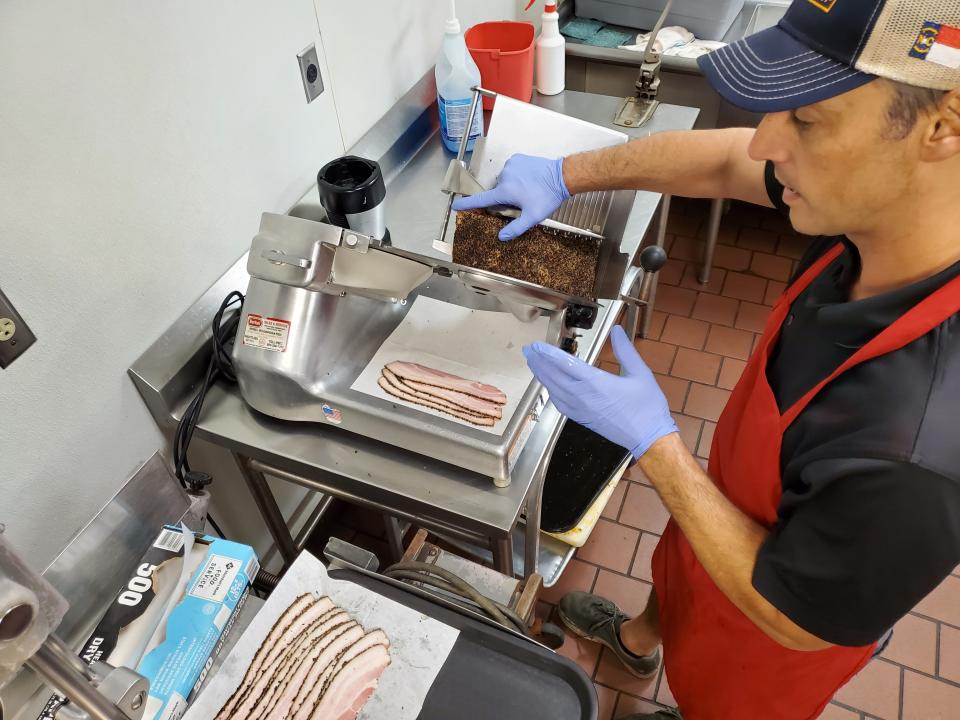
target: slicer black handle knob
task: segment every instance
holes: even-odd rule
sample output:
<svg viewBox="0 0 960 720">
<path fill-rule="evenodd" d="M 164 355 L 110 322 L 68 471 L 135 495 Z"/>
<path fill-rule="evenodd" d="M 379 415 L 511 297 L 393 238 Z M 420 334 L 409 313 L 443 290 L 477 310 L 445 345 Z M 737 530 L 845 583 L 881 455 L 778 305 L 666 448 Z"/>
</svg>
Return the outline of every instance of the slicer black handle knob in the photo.
<svg viewBox="0 0 960 720">
<path fill-rule="evenodd" d="M 644 249 L 640 254 L 640 264 L 643 270 L 649 274 L 658 272 L 664 266 L 668 259 L 666 251 L 655 244 Z"/>
<path fill-rule="evenodd" d="M 592 328 L 597 316 L 597 307 L 577 305 L 569 308 L 565 320 L 566 327 L 588 330 Z"/>
</svg>

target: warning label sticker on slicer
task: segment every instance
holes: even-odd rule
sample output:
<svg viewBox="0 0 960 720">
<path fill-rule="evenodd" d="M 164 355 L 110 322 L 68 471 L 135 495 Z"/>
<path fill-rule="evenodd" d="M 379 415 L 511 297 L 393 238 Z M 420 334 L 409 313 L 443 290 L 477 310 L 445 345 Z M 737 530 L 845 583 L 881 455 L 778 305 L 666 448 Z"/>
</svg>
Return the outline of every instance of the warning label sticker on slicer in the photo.
<svg viewBox="0 0 960 720">
<path fill-rule="evenodd" d="M 290 329 L 290 321 L 277 318 L 265 317 L 251 313 L 247 315 L 243 336 L 243 344 L 249 346 L 276 352 L 282 352 L 286 350 Z"/>
</svg>

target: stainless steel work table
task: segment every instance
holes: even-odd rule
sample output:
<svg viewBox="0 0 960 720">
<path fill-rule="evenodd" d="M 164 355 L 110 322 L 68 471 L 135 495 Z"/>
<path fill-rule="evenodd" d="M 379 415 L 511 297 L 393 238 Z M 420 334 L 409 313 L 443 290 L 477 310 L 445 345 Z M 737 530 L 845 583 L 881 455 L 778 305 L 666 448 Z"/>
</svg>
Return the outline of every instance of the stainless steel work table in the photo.
<svg viewBox="0 0 960 720">
<path fill-rule="evenodd" d="M 488 548 L 497 569 L 510 575 L 522 566 L 526 575 L 539 557 L 547 585 L 556 580 L 573 550 L 546 536 L 541 546 L 538 528 L 543 476 L 563 419 L 549 403 L 519 458 L 508 487 L 498 489 L 489 478 L 368 438 L 322 425 L 280 421 L 253 411 L 244 403 L 236 387 L 218 382 L 208 394 L 195 435 L 232 451 L 286 564 L 292 560 L 305 538 L 293 539 L 267 484 L 264 474 L 350 502 L 380 510 L 391 520 L 393 543 L 399 538 L 398 519 L 405 519 L 454 540 Z M 423 106 L 411 116 L 409 104 L 425 94 L 415 88 L 402 102 L 414 128 L 419 123 L 427 143 L 405 140 L 380 149 L 369 137 L 350 150 L 355 154 L 378 152 L 388 180 L 386 220 L 395 245 L 425 254 L 436 254 L 430 244 L 437 234 L 446 197 L 439 189 L 450 156 L 443 149 L 436 131 L 435 108 Z M 246 289 L 245 255 L 136 362 L 129 372 L 159 424 L 169 428 L 182 416 L 207 363 L 210 319 L 228 291 Z M 608 127 L 622 99 L 568 91 L 553 97 L 535 96 L 533 103 Z M 620 249 L 634 258 L 656 214 L 660 194 L 637 193 Z M 594 362 L 624 304 L 618 301 L 604 303 L 594 328 L 580 339 L 580 357 Z M 627 132 L 636 138 L 667 130 L 691 129 L 699 110 L 662 104 L 648 126 Z M 625 279 L 625 288 L 634 282 L 640 269 L 633 266 Z M 515 531 L 523 513 L 529 520 L 526 531 Z M 380 123 L 396 123 L 402 109 Z M 514 534 L 523 539 L 514 547 Z"/>
</svg>

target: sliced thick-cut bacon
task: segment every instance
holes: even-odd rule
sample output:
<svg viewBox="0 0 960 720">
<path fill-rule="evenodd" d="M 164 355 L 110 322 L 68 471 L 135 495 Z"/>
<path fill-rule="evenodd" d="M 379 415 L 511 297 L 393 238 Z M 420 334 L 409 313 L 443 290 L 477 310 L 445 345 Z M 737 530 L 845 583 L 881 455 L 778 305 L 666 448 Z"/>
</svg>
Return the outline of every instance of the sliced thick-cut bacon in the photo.
<svg viewBox="0 0 960 720">
<path fill-rule="evenodd" d="M 333 668 L 337 666 L 338 660 L 354 646 L 363 641 L 365 634 L 362 627 L 357 627 L 336 638 L 324 649 L 310 667 L 299 686 L 298 691 L 284 717 L 289 718 L 297 717 L 313 693 L 321 694 L 327 677 Z"/>
<path fill-rule="evenodd" d="M 270 709 L 279 705 L 279 700 L 291 687 L 298 684 L 297 677 L 306 674 L 311 664 L 334 639 L 341 633 L 352 627 L 360 627 L 345 611 L 335 608 L 301 635 L 297 642 L 290 649 L 271 675 L 268 685 L 248 714 L 250 718 L 264 718 Z M 298 688 L 292 687 L 292 694 L 296 694 Z"/>
<path fill-rule="evenodd" d="M 272 678 L 283 658 L 292 646 L 296 644 L 304 632 L 334 607 L 329 598 L 322 598 L 309 607 L 294 620 L 283 634 L 273 642 L 273 647 L 269 649 L 260 671 L 255 678 L 244 678 L 245 690 L 232 714 L 225 716 L 233 720 L 244 720 L 269 686 Z"/>
<path fill-rule="evenodd" d="M 376 686 L 382 673 L 391 662 L 387 649 L 381 645 L 376 645 L 365 650 L 354 657 L 337 671 L 324 691 L 314 705 L 310 714 L 298 714 L 294 720 L 334 720 L 345 716 L 350 718 L 350 711 L 355 718 L 354 706 L 357 698 L 371 693 Z"/>
<path fill-rule="evenodd" d="M 494 386 L 474 381 L 455 375 L 430 368 L 416 363 L 397 361 L 387 363 L 386 367 L 405 382 L 410 381 L 455 391 L 497 404 L 502 405 L 506 404 L 508 397 L 499 389 Z"/>
<path fill-rule="evenodd" d="M 502 406 L 498 404 L 463 393 L 409 380 L 405 381 L 400 378 L 385 366 L 381 372 L 394 386 L 404 389 L 421 398 L 451 404 L 454 408 L 477 415 L 493 417 L 498 420 L 502 418 Z"/>
<path fill-rule="evenodd" d="M 493 417 L 479 415 L 465 411 L 440 400 L 428 399 L 415 395 L 409 390 L 395 385 L 382 374 L 378 379 L 379 386 L 389 394 L 412 403 L 440 411 L 476 425 L 492 427 L 497 422 Z"/>
<path fill-rule="evenodd" d="M 295 700 L 302 691 L 304 684 L 312 669 L 321 663 L 326 662 L 328 666 L 334 662 L 336 658 L 332 651 L 324 654 L 337 638 L 342 630 L 341 626 L 316 643 L 307 642 L 303 652 L 287 668 L 281 692 L 275 694 L 266 702 L 257 707 L 263 708 L 259 714 L 253 713 L 256 718 L 273 718 L 280 720 L 292 716 Z M 363 641 L 363 635 L 355 645 Z M 356 637 L 355 633 L 349 637 Z"/>
<path fill-rule="evenodd" d="M 232 717 L 234 711 L 244 698 L 250 687 L 263 671 L 268 658 L 273 652 L 281 636 L 296 623 L 301 620 L 306 612 L 319 608 L 319 614 L 334 607 L 333 603 L 326 597 L 319 599 L 310 594 L 303 594 L 296 599 L 281 615 L 268 634 L 255 655 L 243 679 L 237 689 L 217 716 L 215 720 L 227 720 Z"/>
<path fill-rule="evenodd" d="M 300 597 L 283 613 L 258 650 L 240 685 L 218 714 L 220 720 L 354 720 L 375 689 L 381 673 L 389 664 L 389 639 L 380 629 L 368 632 L 328 598 L 306 595 Z"/>
<path fill-rule="evenodd" d="M 385 380 L 392 390 L 397 391 L 393 394 L 398 396 L 403 395 L 415 398 L 419 401 L 429 402 L 443 409 L 455 411 L 456 413 L 480 417 L 486 417 L 499 418 L 492 415 L 480 413 L 426 392 L 416 391 L 409 386 L 384 367 L 380 378 Z"/>
<path fill-rule="evenodd" d="M 367 686 L 354 700 L 350 707 L 344 710 L 337 720 L 354 720 L 362 709 L 370 697 L 376 691 L 377 683 L 374 683 Z"/>
<path fill-rule="evenodd" d="M 375 647 L 388 648 L 389 641 L 384 633 L 378 629 L 367 634 L 359 641 L 336 657 L 319 675 L 315 676 L 315 682 L 309 681 L 305 683 L 294 704 L 293 712 L 285 716 L 294 720 L 301 718 L 306 719 L 316 717 L 315 713 L 317 705 L 324 696 L 337 674 L 347 665 L 355 659 Z"/>
</svg>

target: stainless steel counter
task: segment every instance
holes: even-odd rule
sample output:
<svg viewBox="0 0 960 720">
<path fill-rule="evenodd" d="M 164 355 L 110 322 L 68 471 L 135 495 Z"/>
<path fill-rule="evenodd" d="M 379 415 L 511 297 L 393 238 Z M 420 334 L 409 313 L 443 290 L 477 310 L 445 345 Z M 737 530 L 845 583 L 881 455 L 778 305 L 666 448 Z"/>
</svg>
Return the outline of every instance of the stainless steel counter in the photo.
<svg viewBox="0 0 960 720">
<path fill-rule="evenodd" d="M 520 457 L 508 488 L 496 488 L 489 479 L 369 438 L 321 425 L 280 421 L 253 411 L 243 401 L 235 387 L 217 383 L 208 394 L 196 435 L 233 451 L 269 525 L 277 522 L 278 511 L 261 476 L 266 474 L 405 519 L 432 530 L 492 548 L 500 570 L 513 571 L 511 533 L 525 508 L 529 517 L 538 519 L 542 475 L 555 437 L 562 425 L 562 417 L 548 404 Z M 240 258 L 194 306 L 138 360 L 129 371 L 159 424 L 169 426 L 181 417 L 204 367 L 208 323 L 220 301 L 229 291 L 246 289 L 245 257 Z M 450 158 L 434 131 L 425 144 L 409 147 L 409 157 L 397 157 L 396 142 L 390 148 L 392 167 L 384 170 L 388 180 L 386 218 L 395 245 L 426 254 L 435 253 L 430 244 L 437 234 L 446 197 L 438 188 Z M 552 97 L 535 96 L 534 103 L 595 123 L 608 125 L 622 99 L 572 92 Z M 634 257 L 654 218 L 660 197 L 652 193 L 637 193 L 620 250 Z M 580 356 L 589 361 L 595 360 L 623 305 L 618 302 L 604 303 L 597 323 L 580 341 Z M 662 104 L 649 126 L 629 132 L 634 136 L 693 127 L 698 110 Z M 385 122 L 396 123 L 398 117 L 409 117 L 412 125 L 427 122 L 435 129 L 434 108 L 414 107 L 425 91 L 415 88 Z M 274 536 L 284 557 L 296 551 L 290 538 Z M 352 152 L 368 152 L 379 143 L 366 137 Z M 537 534 L 533 528 L 527 533 L 529 553 L 537 553 Z M 639 270 L 633 267 L 624 287 L 629 287 Z M 309 201 L 296 211 L 309 215 Z"/>
</svg>

